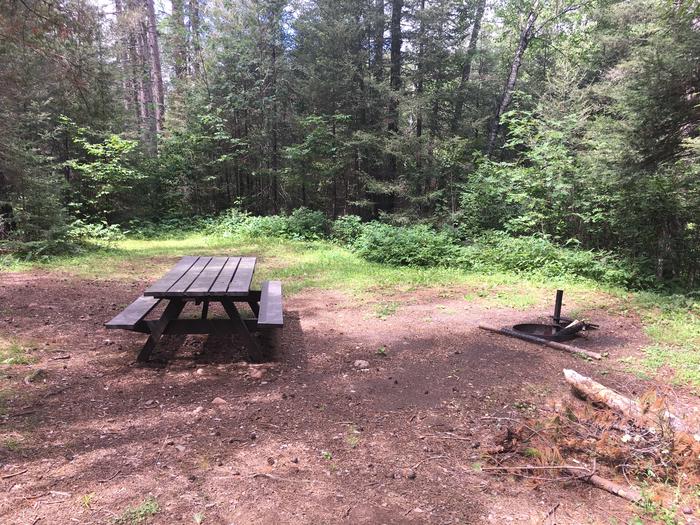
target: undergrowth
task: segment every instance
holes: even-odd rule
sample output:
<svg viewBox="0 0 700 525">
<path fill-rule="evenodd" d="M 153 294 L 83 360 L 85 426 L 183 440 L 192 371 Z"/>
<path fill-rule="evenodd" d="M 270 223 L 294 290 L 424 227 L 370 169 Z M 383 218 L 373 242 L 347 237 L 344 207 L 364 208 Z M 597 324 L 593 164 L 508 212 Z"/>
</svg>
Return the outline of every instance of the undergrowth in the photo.
<svg viewBox="0 0 700 525">
<path fill-rule="evenodd" d="M 331 222 L 318 212 L 302 209 L 287 216 L 256 217 L 234 210 L 217 218 L 179 221 L 158 225 L 133 223 L 127 235 L 120 235 L 111 228 L 75 224 L 73 237 L 80 240 L 83 250 L 58 256 L 22 257 L 15 254 L 0 254 L 0 268 L 17 271 L 39 267 L 70 272 L 79 276 L 118 279 L 140 278 L 153 279 L 168 269 L 174 257 L 186 254 L 219 255 L 255 255 L 265 262 L 257 267 L 256 283 L 272 276 L 284 281 L 286 295 L 311 287 L 343 290 L 351 294 L 373 295 L 390 305 L 396 292 L 407 292 L 420 287 L 439 287 L 444 291 L 459 286 L 466 301 L 485 301 L 495 306 L 525 309 L 550 303 L 553 289 L 564 288 L 569 298 L 594 308 L 615 306 L 621 314 L 638 313 L 652 342 L 644 351 L 645 358 L 629 365 L 644 374 L 664 373 L 679 383 L 688 384 L 700 391 L 700 358 L 695 349 L 700 345 L 700 301 L 692 293 L 671 295 L 656 291 L 632 292 L 629 288 L 649 286 L 653 284 L 639 268 L 609 253 L 580 250 L 558 246 L 544 237 L 510 237 L 496 231 L 468 241 L 449 231 L 437 232 L 425 226 L 395 226 L 379 223 L 362 223 L 358 217 L 346 216 Z M 382 318 L 392 312 L 377 311 Z M 16 359 L 22 359 L 15 348 Z"/>
<path fill-rule="evenodd" d="M 149 496 L 140 505 L 133 507 L 128 507 L 117 517 L 113 519 L 112 523 L 115 525 L 137 525 L 145 522 L 152 516 L 158 513 L 160 509 L 160 507 L 155 497 Z"/>
</svg>

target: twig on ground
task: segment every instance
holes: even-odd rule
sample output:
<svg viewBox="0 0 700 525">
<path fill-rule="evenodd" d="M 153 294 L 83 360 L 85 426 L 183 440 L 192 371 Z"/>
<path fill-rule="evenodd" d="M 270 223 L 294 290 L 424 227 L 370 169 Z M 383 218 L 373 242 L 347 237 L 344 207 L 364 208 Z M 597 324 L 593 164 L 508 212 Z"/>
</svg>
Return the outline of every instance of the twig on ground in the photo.
<svg viewBox="0 0 700 525">
<path fill-rule="evenodd" d="M 50 494 L 49 492 L 45 492 L 37 495 L 31 496 L 26 496 L 21 499 L 29 500 L 32 499 L 37 499 L 46 496 Z"/>
<path fill-rule="evenodd" d="M 106 483 L 112 480 L 118 476 L 121 472 L 121 470 L 117 470 L 111 477 L 105 479 L 99 480 L 98 479 L 98 483 Z"/>
<path fill-rule="evenodd" d="M 587 467 L 582 467 L 567 465 L 526 465 L 524 466 L 515 466 L 493 467 L 484 467 L 480 470 L 487 471 L 510 471 L 533 470 L 570 470 L 583 471 L 587 473 L 592 473 Z"/>
<path fill-rule="evenodd" d="M 29 471 L 27 470 L 29 469 L 24 469 L 24 470 L 14 473 L 2 476 L 1 479 L 9 479 L 23 474 Z"/>
<path fill-rule="evenodd" d="M 483 467 L 482 471 L 510 471 L 514 472 L 528 470 L 562 470 L 570 474 L 573 478 L 588 482 L 594 486 L 632 502 L 636 502 L 640 501 L 642 497 L 638 490 L 632 487 L 624 487 L 612 481 L 595 475 L 595 464 L 593 470 L 583 467 L 568 465 L 549 465 L 531 466 L 495 467 Z M 562 479 L 564 482 L 567 478 Z"/>
<path fill-rule="evenodd" d="M 422 464 L 428 461 L 430 461 L 448 457 L 445 455 L 436 455 L 438 456 L 434 456 L 426 458 L 420 461 L 411 467 L 410 468 L 414 470 Z"/>
<path fill-rule="evenodd" d="M 32 411 L 27 411 L 15 413 L 10 415 L 12 417 L 20 417 L 33 414 L 37 411 L 33 410 L 30 410 Z"/>
<path fill-rule="evenodd" d="M 297 480 L 282 478 L 271 474 L 263 473 L 255 473 L 250 476 L 253 479 L 261 477 L 277 481 L 281 481 L 293 483 L 310 483 L 312 484 L 316 482 L 313 480 Z"/>
<path fill-rule="evenodd" d="M 556 512 L 561 504 L 559 501 L 546 515 L 544 518 L 543 523 Z"/>
<path fill-rule="evenodd" d="M 441 439 L 450 439 L 469 442 L 473 441 L 473 439 L 454 435 L 449 433 L 445 433 L 444 435 L 430 434 L 432 435 L 426 435 L 423 437 L 431 437 Z"/>
</svg>

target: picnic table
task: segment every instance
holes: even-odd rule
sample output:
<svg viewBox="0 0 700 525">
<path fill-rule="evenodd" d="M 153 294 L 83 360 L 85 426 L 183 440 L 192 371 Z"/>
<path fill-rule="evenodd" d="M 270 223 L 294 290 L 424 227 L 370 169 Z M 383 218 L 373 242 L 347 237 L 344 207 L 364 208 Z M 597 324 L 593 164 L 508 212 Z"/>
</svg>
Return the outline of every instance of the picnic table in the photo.
<svg viewBox="0 0 700 525">
<path fill-rule="evenodd" d="M 256 257 L 213 257 L 185 256 L 180 259 L 176 265 L 115 317 L 104 325 L 109 329 L 124 329 L 149 334 L 148 339 L 138 355 L 138 361 L 147 361 L 163 334 L 200 334 L 235 335 L 246 348 L 251 359 L 260 362 L 263 358 L 263 353 L 253 333 L 268 328 L 279 328 L 283 326 L 282 288 L 280 281 L 263 281 L 260 291 L 251 289 L 256 263 Z M 202 305 L 200 319 L 182 319 L 178 318 L 188 302 Z M 220 302 L 229 319 L 210 319 L 208 315 L 210 302 Z M 168 302 L 159 318 L 152 320 L 144 319 L 161 301 Z M 242 317 L 236 303 L 248 303 L 255 317 L 251 319 Z"/>
</svg>

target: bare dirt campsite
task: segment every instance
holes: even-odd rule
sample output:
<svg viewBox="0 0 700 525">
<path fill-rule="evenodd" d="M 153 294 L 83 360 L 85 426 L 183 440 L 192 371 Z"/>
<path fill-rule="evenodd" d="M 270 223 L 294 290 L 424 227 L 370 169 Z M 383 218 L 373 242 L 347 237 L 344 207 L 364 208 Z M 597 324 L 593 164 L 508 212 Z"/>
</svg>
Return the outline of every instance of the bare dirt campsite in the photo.
<svg viewBox="0 0 700 525">
<path fill-rule="evenodd" d="M 472 285 L 402 287 L 357 294 L 348 289 L 309 288 L 284 294 L 285 325 L 270 361 L 254 365 L 230 337 L 167 335 L 147 364 L 134 361 L 145 335 L 104 329 L 103 324 L 153 282 L 178 258 L 158 257 L 138 262 L 122 260 L 103 278 L 59 269 L 34 269 L 0 274 L 1 336 L 24 346 L 26 364 L 2 365 L 2 413 L 0 421 L 0 522 L 10 524 L 125 523 L 439 523 L 616 524 L 665 522 L 696 523 L 696 500 L 689 489 L 697 480 L 697 455 L 686 464 L 660 448 L 644 427 L 615 412 L 573 397 L 561 371 L 570 368 L 634 399 L 654 390 L 690 426 L 698 422 L 697 401 L 687 389 L 630 374 L 626 363 L 640 359 L 648 342 L 639 317 L 610 296 L 576 294 L 565 300 L 565 308 L 602 326 L 571 344 L 608 355 L 599 362 L 478 329 L 480 321 L 505 327 L 522 320 L 538 320 L 550 313 L 551 298 L 547 290 L 533 294 L 527 305 L 505 305 L 497 288 L 487 294 Z M 623 486 L 650 491 L 636 504 L 592 485 L 587 477 L 594 474 Z M 656 469 L 664 461 L 677 485 L 640 484 L 640 468 Z M 272 257 L 260 259 L 259 267 L 277 268 L 281 266 Z M 195 317 L 199 312 L 189 303 L 183 315 Z M 225 315 L 213 306 L 212 317 Z M 582 472 L 563 471 L 566 465 Z"/>
</svg>

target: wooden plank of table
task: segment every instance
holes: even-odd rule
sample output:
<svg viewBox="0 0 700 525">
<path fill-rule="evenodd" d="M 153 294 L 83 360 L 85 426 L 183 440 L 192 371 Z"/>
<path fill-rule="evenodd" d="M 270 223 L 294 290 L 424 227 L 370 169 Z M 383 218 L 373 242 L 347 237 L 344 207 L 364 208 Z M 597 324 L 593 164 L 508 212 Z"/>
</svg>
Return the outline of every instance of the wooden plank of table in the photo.
<svg viewBox="0 0 700 525">
<path fill-rule="evenodd" d="M 282 286 L 280 281 L 266 281 L 262 283 L 258 320 L 258 326 L 283 327 L 283 322 Z"/>
<path fill-rule="evenodd" d="M 154 296 L 166 292 L 174 284 L 195 264 L 199 257 L 195 256 L 185 256 L 180 259 L 177 264 L 160 279 L 146 290 L 144 293 L 145 296 Z"/>
<path fill-rule="evenodd" d="M 226 296 L 248 296 L 250 289 L 250 285 L 252 281 L 255 269 L 256 259 L 255 257 L 242 257 L 233 278 L 228 287 Z"/>
<path fill-rule="evenodd" d="M 158 298 L 142 296 L 138 298 L 111 320 L 104 325 L 111 329 L 132 329 L 161 301 Z"/>
<path fill-rule="evenodd" d="M 188 288 L 197 278 L 200 274 L 210 262 L 212 258 L 210 257 L 201 257 L 182 275 L 183 276 L 162 295 L 168 297 L 174 297 L 185 296 Z"/>
<path fill-rule="evenodd" d="M 209 295 L 209 291 L 219 275 L 228 259 L 227 257 L 213 257 L 209 263 L 189 287 L 187 290 L 187 296 L 205 296 Z"/>
<path fill-rule="evenodd" d="M 236 271 L 241 259 L 240 257 L 230 257 L 227 261 L 214 282 L 210 288 L 209 293 L 210 296 L 223 295 L 227 294 L 228 287 Z"/>
</svg>

